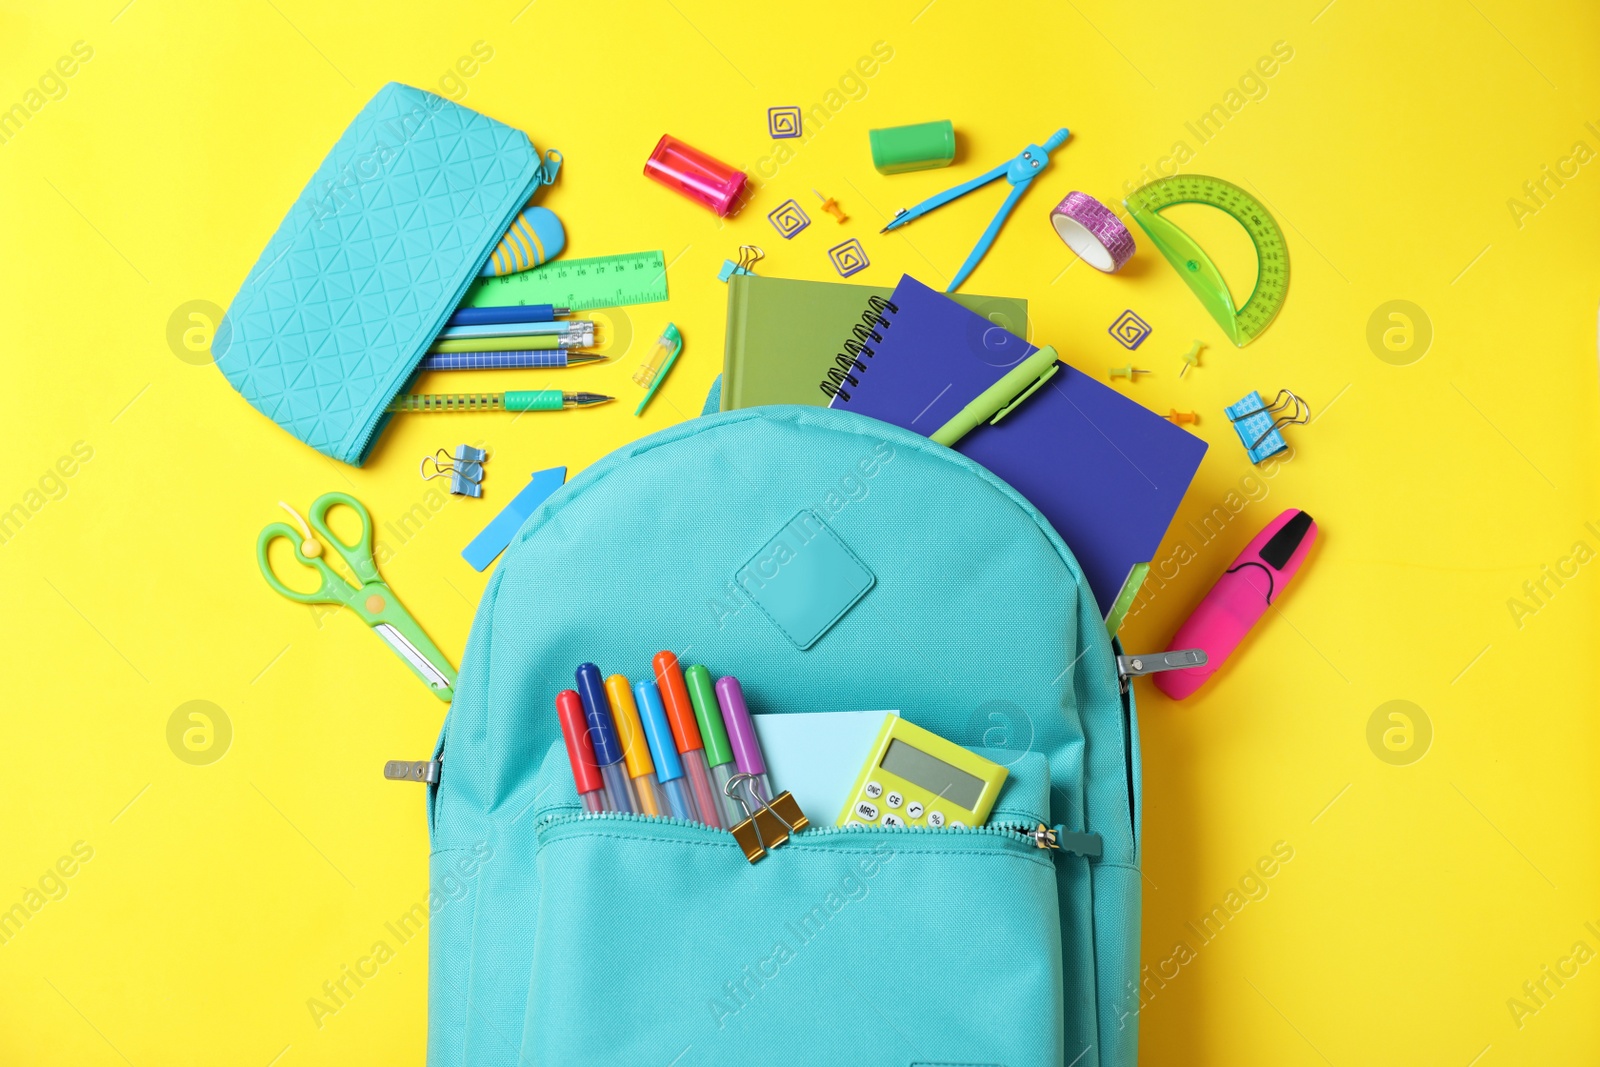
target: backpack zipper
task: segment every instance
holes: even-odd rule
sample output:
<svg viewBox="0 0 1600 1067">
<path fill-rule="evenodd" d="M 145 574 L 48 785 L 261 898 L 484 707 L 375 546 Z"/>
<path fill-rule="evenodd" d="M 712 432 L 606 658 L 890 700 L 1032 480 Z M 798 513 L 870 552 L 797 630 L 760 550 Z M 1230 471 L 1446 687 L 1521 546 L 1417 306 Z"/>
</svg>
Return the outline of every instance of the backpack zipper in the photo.
<svg viewBox="0 0 1600 1067">
<path fill-rule="evenodd" d="M 1121 692 L 1127 692 L 1129 679 L 1162 671 L 1190 668 L 1205 665 L 1209 659 L 1204 649 L 1194 648 L 1147 654 L 1117 655 L 1116 662 Z"/>
<path fill-rule="evenodd" d="M 997 837 L 1009 841 L 1025 840 L 1037 849 L 1061 851 L 1091 859 L 1098 859 L 1102 852 L 1101 836 L 1097 834 L 1070 831 L 1060 824 L 1052 826 L 1039 822 L 1032 825 L 1025 823 L 1006 823 L 972 827 L 861 827 L 813 826 L 792 836 L 791 843 L 841 835 L 858 835 L 874 832 L 901 835 L 936 835 L 946 839 L 956 835 Z M 550 829 L 592 819 L 627 822 L 663 828 L 670 827 L 725 834 L 729 832 L 702 823 L 666 816 L 651 816 L 633 812 L 585 812 L 568 810 L 547 816 L 538 823 L 539 835 Z"/>
</svg>

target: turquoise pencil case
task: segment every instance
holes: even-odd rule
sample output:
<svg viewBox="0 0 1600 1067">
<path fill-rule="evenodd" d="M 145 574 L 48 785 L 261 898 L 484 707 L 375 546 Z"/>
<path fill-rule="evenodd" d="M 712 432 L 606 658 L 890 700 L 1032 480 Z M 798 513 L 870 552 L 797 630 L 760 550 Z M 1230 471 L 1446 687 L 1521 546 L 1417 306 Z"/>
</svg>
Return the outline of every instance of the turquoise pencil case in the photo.
<svg viewBox="0 0 1600 1067">
<path fill-rule="evenodd" d="M 225 377 L 251 405 L 300 440 L 328 456 L 358 466 L 364 462 L 387 420 L 386 407 L 411 378 L 420 360 L 515 217 L 539 187 L 554 180 L 560 154 L 543 157 L 525 133 L 429 92 L 390 82 L 360 111 L 317 169 L 246 277 L 216 333 L 212 351 Z"/>
</svg>

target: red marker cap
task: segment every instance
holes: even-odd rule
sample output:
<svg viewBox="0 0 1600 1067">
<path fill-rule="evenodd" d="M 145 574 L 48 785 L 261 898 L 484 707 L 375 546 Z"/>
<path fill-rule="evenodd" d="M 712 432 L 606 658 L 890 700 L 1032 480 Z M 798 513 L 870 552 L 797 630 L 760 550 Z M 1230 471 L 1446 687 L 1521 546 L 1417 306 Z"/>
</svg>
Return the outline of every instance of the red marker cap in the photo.
<svg viewBox="0 0 1600 1067">
<path fill-rule="evenodd" d="M 703 749 L 703 742 L 685 680 L 674 653 L 662 650 L 653 657 L 653 667 L 675 743 L 680 753 Z"/>
<path fill-rule="evenodd" d="M 604 782 L 588 734 L 588 724 L 583 704 L 578 693 L 571 690 L 563 690 L 556 696 L 556 707 L 578 794 L 582 795 L 604 789 Z"/>
</svg>

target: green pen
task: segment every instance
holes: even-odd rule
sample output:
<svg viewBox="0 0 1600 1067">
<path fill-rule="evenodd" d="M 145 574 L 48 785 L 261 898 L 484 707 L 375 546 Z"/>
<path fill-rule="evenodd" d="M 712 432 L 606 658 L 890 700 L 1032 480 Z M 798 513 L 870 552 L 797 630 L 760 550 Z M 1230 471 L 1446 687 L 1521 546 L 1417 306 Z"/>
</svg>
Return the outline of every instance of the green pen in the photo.
<svg viewBox="0 0 1600 1067">
<path fill-rule="evenodd" d="M 500 393 L 410 394 L 399 395 L 387 408 L 387 412 L 504 410 L 514 412 L 559 410 L 565 407 L 584 407 L 611 401 L 612 397 L 586 392 L 564 392 L 558 389 L 509 391 Z"/>
<path fill-rule="evenodd" d="M 996 423 L 1059 371 L 1058 355 L 1052 346 L 1045 346 L 1013 368 L 970 402 L 957 414 L 930 436 L 931 440 L 949 447 L 986 420 Z"/>
<path fill-rule="evenodd" d="M 701 735 L 713 785 L 726 826 L 733 827 L 745 819 L 747 815 L 726 791 L 726 785 L 736 772 L 734 753 L 728 739 L 711 675 L 704 665 L 693 665 L 684 670 L 685 682 Z"/>
</svg>

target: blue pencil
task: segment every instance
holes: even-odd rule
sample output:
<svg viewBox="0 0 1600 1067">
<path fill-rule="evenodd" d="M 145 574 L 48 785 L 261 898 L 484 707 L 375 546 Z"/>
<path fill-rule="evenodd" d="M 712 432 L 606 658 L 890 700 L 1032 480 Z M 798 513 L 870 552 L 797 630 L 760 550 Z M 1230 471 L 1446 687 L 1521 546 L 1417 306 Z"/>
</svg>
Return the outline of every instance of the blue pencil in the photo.
<svg viewBox="0 0 1600 1067">
<path fill-rule="evenodd" d="M 605 356 L 595 353 L 570 352 L 565 349 L 548 350 L 524 350 L 438 353 L 427 355 L 419 365 L 419 370 L 478 370 L 483 369 L 564 368 L 604 360 Z"/>
<path fill-rule="evenodd" d="M 570 308 L 558 308 L 548 304 L 491 307 L 460 308 L 451 316 L 446 325 L 455 326 L 509 323 L 547 322 L 559 317 L 570 316 Z"/>
</svg>

